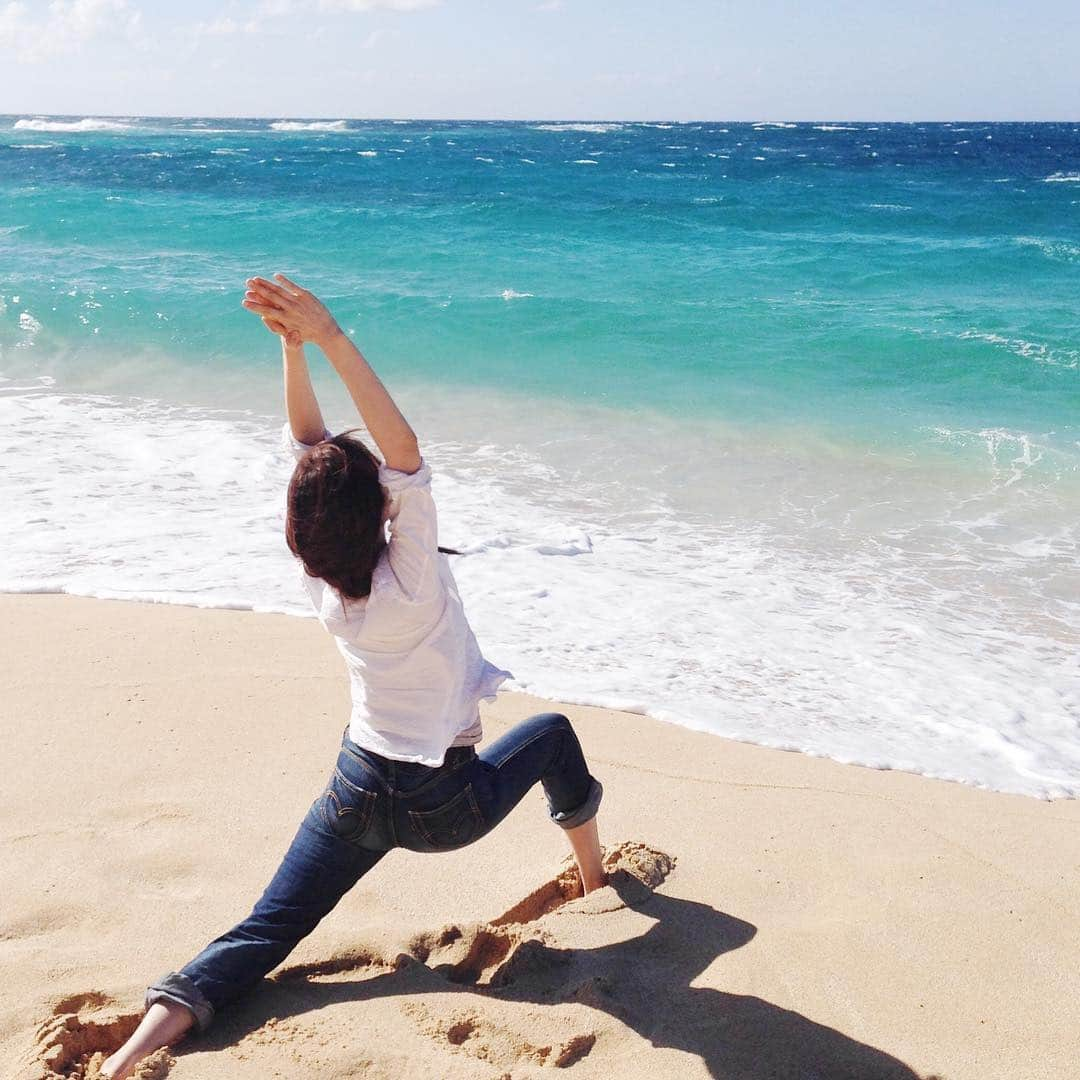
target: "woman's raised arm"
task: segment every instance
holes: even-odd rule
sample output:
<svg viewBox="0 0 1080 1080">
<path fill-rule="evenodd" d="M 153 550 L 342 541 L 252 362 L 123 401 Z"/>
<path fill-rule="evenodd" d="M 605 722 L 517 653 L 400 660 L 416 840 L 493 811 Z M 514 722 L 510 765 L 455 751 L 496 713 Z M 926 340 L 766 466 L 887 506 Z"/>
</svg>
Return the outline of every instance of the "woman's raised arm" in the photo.
<svg viewBox="0 0 1080 1080">
<path fill-rule="evenodd" d="M 244 306 L 260 315 L 273 319 L 305 341 L 310 341 L 320 347 L 344 383 L 373 439 L 379 448 L 388 468 L 414 474 L 421 466 L 421 456 L 415 434 L 398 409 L 392 398 L 362 354 L 342 331 L 326 307 L 311 293 L 277 273 L 278 285 L 259 277 L 251 279 Z"/>
<path fill-rule="evenodd" d="M 301 336 L 274 318 L 263 314 L 262 321 L 270 332 L 280 337 L 282 349 L 286 408 L 289 425 L 293 438 L 302 443 L 312 445 L 322 440 L 326 431 L 321 411 L 310 380 Z M 253 284 L 253 279 L 248 282 L 249 286 Z"/>
<path fill-rule="evenodd" d="M 293 437 L 302 444 L 313 445 L 322 440 L 326 430 L 321 410 L 312 386 L 302 343 L 297 346 L 290 345 L 286 336 L 282 335 L 282 350 L 286 412 Z"/>
</svg>

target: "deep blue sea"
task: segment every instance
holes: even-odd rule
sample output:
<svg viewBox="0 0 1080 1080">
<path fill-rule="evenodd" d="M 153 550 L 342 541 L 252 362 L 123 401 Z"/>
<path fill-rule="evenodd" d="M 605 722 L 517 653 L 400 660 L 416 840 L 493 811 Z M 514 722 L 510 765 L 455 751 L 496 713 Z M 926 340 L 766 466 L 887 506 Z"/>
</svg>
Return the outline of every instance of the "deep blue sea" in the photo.
<svg viewBox="0 0 1080 1080">
<path fill-rule="evenodd" d="M 278 344 L 240 304 L 245 277 L 283 271 L 323 297 L 397 397 L 434 468 L 443 542 L 466 551 L 452 563 L 483 650 L 525 689 L 566 701 L 614 705 L 743 740 L 1044 797 L 1080 792 L 1080 124 L 638 123 L 188 119 L 0 116 L 0 494 L 6 509 L 0 587 L 308 614 L 282 534 L 283 496 L 292 461 L 279 446 L 283 411 Z M 324 360 L 311 350 L 311 368 L 329 423 L 339 429 L 359 421 Z"/>
</svg>

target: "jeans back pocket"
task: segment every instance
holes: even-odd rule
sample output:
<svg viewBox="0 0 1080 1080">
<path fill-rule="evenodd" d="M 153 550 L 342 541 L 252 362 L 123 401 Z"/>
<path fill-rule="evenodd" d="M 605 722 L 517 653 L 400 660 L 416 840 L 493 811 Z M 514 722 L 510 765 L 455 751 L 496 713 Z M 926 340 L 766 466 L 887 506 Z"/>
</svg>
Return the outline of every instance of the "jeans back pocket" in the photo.
<svg viewBox="0 0 1080 1080">
<path fill-rule="evenodd" d="M 360 841 L 369 829 L 378 793 L 361 787 L 347 779 L 336 767 L 321 800 L 323 821 L 333 834 L 352 843 Z"/>
<path fill-rule="evenodd" d="M 444 851 L 465 846 L 479 838 L 485 830 L 485 823 L 473 790 L 472 783 L 468 783 L 460 792 L 438 807 L 427 811 L 408 810 L 409 821 L 417 837 L 432 850 Z"/>
</svg>

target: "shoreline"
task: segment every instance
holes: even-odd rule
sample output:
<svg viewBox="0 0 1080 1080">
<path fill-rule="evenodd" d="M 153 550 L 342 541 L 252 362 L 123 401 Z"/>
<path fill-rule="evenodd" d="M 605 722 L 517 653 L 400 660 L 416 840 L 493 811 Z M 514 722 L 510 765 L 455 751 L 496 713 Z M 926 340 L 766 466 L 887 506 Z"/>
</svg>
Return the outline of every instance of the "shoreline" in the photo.
<svg viewBox="0 0 1080 1080">
<path fill-rule="evenodd" d="M 839 756 L 830 751 L 760 739 L 755 732 L 745 736 L 717 731 L 706 722 L 695 723 L 674 712 L 664 702 L 639 704 L 637 699 L 628 696 L 627 703 L 590 702 L 586 695 L 549 693 L 542 687 L 534 689 L 520 684 L 516 687 L 499 692 L 500 696 L 512 694 L 570 706 L 643 718 L 647 721 L 703 734 L 709 737 L 773 752 L 794 753 L 844 766 L 880 772 L 897 772 L 937 782 L 951 783 L 997 794 L 1011 795 L 1051 803 L 1074 801 L 1080 798 L 1068 785 L 1071 781 L 1056 781 L 1048 791 L 1045 779 L 1041 779 L 1042 791 L 1010 790 L 980 779 L 921 769 L 914 763 L 875 762 Z M 77 602 L 133 605 L 137 607 L 176 607 L 195 612 L 224 612 L 257 617 L 296 619 L 317 623 L 309 605 L 298 596 L 295 607 L 252 604 L 246 601 L 221 598 L 214 601 L 184 600 L 176 593 L 165 591 L 159 596 L 130 596 L 103 590 L 93 595 L 71 592 L 63 585 L 0 592 L 0 603 L 26 598 L 69 598 Z M 517 664 L 508 661 L 511 671 Z M 744 692 L 739 700 L 746 704 Z"/>
<path fill-rule="evenodd" d="M 608 890 L 546 910 L 535 898 L 562 868 L 566 842 L 546 820 L 537 789 L 484 841 L 438 859 L 397 852 L 356 886 L 271 978 L 231 1010 L 205 1039 L 175 1046 L 158 1076 L 181 1080 L 307 1075 L 345 1076 L 540 1077 L 560 1059 L 580 1077 L 798 1076 L 920 1078 L 1061 1077 L 1080 1056 L 1080 997 L 1071 960 L 1080 944 L 1080 906 L 1074 886 L 1080 859 L 1080 801 L 1033 798 L 738 742 L 642 716 L 508 692 L 482 707 L 486 742 L 531 713 L 555 708 L 571 717 L 605 793 L 600 838 L 630 876 L 627 896 Z M 5 903 L 0 919 L 0 959 L 9 975 L 0 993 L 0 1077 L 84 1076 L 75 1063 L 141 1013 L 141 990 L 247 913 L 330 770 L 348 713 L 348 688 L 339 653 L 316 619 L 49 594 L 5 594 L 1 599 L 4 653 L 2 735 L 10 770 L 0 797 Z M 462 947 L 482 951 L 494 942 L 500 955 L 471 982 L 446 981 Z M 655 892 L 630 880 L 656 872 Z"/>
</svg>

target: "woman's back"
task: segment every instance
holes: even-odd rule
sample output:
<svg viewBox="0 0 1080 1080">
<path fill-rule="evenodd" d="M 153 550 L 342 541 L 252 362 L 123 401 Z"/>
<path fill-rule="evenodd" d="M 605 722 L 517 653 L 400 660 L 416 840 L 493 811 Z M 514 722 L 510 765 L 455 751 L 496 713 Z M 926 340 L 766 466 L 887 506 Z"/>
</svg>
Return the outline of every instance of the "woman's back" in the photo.
<svg viewBox="0 0 1080 1080">
<path fill-rule="evenodd" d="M 431 491 L 431 469 L 424 461 L 414 474 L 380 466 L 379 481 L 387 491 L 390 538 L 374 568 L 369 596 L 344 601 L 333 587 L 298 564 L 301 578 L 324 627 L 332 634 L 349 670 L 352 697 L 349 736 L 357 744 L 390 759 L 439 766 L 449 745 L 472 745 L 482 739 L 478 701 L 494 698 L 499 685 L 511 674 L 485 661 L 470 626 L 447 557 L 438 551 L 437 514 Z M 312 447 L 295 439 L 287 422 L 281 431 L 284 443 L 298 462 Z"/>
</svg>

